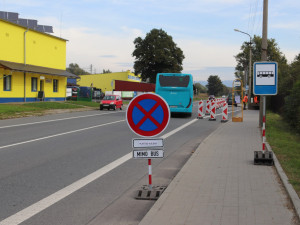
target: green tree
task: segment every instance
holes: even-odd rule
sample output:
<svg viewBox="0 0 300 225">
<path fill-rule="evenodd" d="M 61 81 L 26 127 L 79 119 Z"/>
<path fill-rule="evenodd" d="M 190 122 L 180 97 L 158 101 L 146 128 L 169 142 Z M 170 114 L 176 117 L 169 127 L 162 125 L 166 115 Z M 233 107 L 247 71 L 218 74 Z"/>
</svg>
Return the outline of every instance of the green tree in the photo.
<svg viewBox="0 0 300 225">
<path fill-rule="evenodd" d="M 289 82 L 286 83 L 287 86 L 292 86 L 292 87 L 289 91 L 287 96 L 285 98 L 284 114 L 284 119 L 289 123 L 291 127 L 295 129 L 296 132 L 300 134 L 300 54 L 298 54 L 295 58 L 295 60 L 291 63 L 290 67 Z"/>
<path fill-rule="evenodd" d="M 131 55 L 135 57 L 134 66 L 135 74 L 141 74 L 142 80 L 145 81 L 149 78 L 151 83 L 155 83 L 157 73 L 169 73 L 167 72 L 180 73 L 182 70 L 182 63 L 184 58 L 183 51 L 174 43 L 173 38 L 161 29 L 153 29 L 149 32 L 143 40 L 140 36 L 134 40 L 135 49 Z"/>
<path fill-rule="evenodd" d="M 79 65 L 75 63 L 76 64 L 72 63 L 70 64 L 69 65 L 69 66 L 66 70 L 71 73 L 77 75 L 82 75 L 89 74 L 88 72 L 79 67 Z"/>
<path fill-rule="evenodd" d="M 268 39 L 267 56 L 267 61 L 274 61 L 278 63 L 278 95 L 267 98 L 268 108 L 274 111 L 281 111 L 283 107 L 284 103 L 284 97 L 289 93 L 287 93 L 292 87 L 289 85 L 288 87 L 286 84 L 290 83 L 289 67 L 287 63 L 286 57 L 284 56 L 275 40 L 276 39 Z M 235 74 L 236 78 L 241 78 L 242 71 L 247 71 L 249 67 L 249 53 L 250 49 L 249 42 L 244 42 L 241 48 L 241 52 L 235 56 L 237 63 L 236 70 Z M 255 35 L 252 40 L 252 63 L 256 62 L 261 61 L 261 52 L 262 38 Z M 241 80 L 244 80 L 243 76 Z M 253 79 L 250 81 L 253 82 Z M 253 67 L 253 63 L 251 66 Z M 252 73 L 253 76 L 253 70 Z"/>
<path fill-rule="evenodd" d="M 208 84 L 206 86 L 208 90 L 209 91 L 207 91 L 209 95 L 213 95 L 216 96 L 220 94 L 223 90 L 223 85 L 221 80 L 218 75 L 210 75 L 207 80 Z"/>
<path fill-rule="evenodd" d="M 223 85 L 221 93 L 221 95 L 227 95 L 232 92 L 232 88 L 228 87 L 224 85 Z"/>
<path fill-rule="evenodd" d="M 292 91 L 291 89 L 291 94 L 285 98 L 286 103 L 284 107 L 284 118 L 290 125 L 293 128 L 298 132 L 296 133 L 300 133 L 300 80 L 298 80 L 293 86 Z"/>
<path fill-rule="evenodd" d="M 207 92 L 207 88 L 202 85 L 199 83 L 195 83 L 194 86 L 194 92 L 198 94 L 201 93 L 206 93 Z"/>
</svg>

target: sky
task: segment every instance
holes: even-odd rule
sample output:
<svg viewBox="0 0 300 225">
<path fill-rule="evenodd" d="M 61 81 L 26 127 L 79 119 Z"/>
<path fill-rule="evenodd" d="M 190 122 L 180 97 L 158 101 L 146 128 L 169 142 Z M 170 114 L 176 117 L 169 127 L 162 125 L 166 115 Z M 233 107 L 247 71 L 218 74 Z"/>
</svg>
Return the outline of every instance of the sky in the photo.
<svg viewBox="0 0 300 225">
<path fill-rule="evenodd" d="M 183 72 L 192 74 L 195 81 L 205 81 L 211 75 L 218 75 L 222 81 L 234 79 L 234 69 L 237 63 L 234 57 L 240 52 L 240 48 L 244 41 L 249 41 L 249 35 L 233 31 L 237 29 L 247 33 L 252 37 L 256 35 L 262 36 L 262 22 L 263 0 L 132 0 L 4 0 L 0 0 L 0 11 L 19 12 L 19 18 L 34 19 L 38 20 L 38 24 L 53 26 L 54 35 L 68 40 L 66 65 L 76 63 L 82 68 L 89 72 L 96 73 L 102 73 L 103 69 L 118 72 L 130 70 L 134 71 L 133 67 L 135 58 L 131 55 L 134 50 L 133 40 L 138 37 L 144 38 L 154 28 L 164 30 L 184 53 Z M 282 52 L 286 57 L 289 63 L 293 61 L 296 55 L 300 53 L 299 45 L 300 41 L 300 0 L 269 0 L 268 15 L 268 38 L 274 38 Z"/>
</svg>

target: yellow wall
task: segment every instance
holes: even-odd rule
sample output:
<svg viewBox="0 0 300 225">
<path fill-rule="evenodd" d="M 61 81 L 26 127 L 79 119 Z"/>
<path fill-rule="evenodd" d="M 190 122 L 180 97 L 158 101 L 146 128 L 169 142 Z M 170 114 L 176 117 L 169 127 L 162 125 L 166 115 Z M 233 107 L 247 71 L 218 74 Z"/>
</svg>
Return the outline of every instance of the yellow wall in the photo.
<svg viewBox="0 0 300 225">
<path fill-rule="evenodd" d="M 0 97 L 6 98 L 11 97 L 23 97 L 24 95 L 24 77 L 22 72 L 14 72 L 13 74 L 8 70 L 0 69 Z M 12 75 L 12 84 L 11 91 L 4 91 L 4 81 L 3 76 L 6 75 Z"/>
<path fill-rule="evenodd" d="M 90 87 L 92 86 L 101 89 L 103 92 L 108 91 L 112 91 L 114 88 L 114 80 L 118 80 L 136 82 L 141 82 L 140 79 L 138 81 L 137 79 L 141 77 L 135 75 L 129 71 L 125 71 L 127 72 L 108 73 L 104 74 L 80 75 L 80 79 L 81 78 L 77 83 L 81 86 L 86 86 Z M 136 79 L 132 79 L 133 76 Z"/>
<path fill-rule="evenodd" d="M 26 64 L 59 69 L 66 70 L 66 40 L 46 34 L 34 31 L 35 30 L 29 30 L 26 33 Z M 9 61 L 19 63 L 24 63 L 24 33 L 26 30 L 26 28 L 1 20 L 0 21 L 0 60 Z"/>
<path fill-rule="evenodd" d="M 40 76 L 41 76 L 45 77 L 45 79 L 41 79 L 44 81 L 44 88 L 45 98 L 59 98 L 66 97 L 66 90 L 67 78 L 65 77 L 58 76 L 40 75 L 27 73 L 26 76 L 26 97 L 31 98 L 31 97 L 36 98 L 38 94 L 38 91 L 40 91 Z M 38 87 L 37 92 L 33 92 L 31 89 L 31 78 L 34 77 L 38 78 Z M 58 90 L 57 92 L 53 92 L 53 81 L 54 79 L 58 80 L 58 86 L 59 84 Z"/>
<path fill-rule="evenodd" d="M 39 32 L 29 29 L 26 33 L 26 53 L 24 57 L 24 43 L 25 41 L 24 34 L 27 28 L 5 21 L 0 19 L 0 60 L 24 64 L 26 55 L 26 64 L 57 69 L 66 70 L 66 40 L 44 33 Z M 26 98 L 30 101 L 35 101 L 38 95 L 38 91 L 40 90 L 40 77 L 42 76 L 45 78 L 44 83 L 44 88 L 45 98 L 60 100 L 66 97 L 66 90 L 67 78 L 62 76 L 55 76 L 32 73 L 26 73 Z M 5 70 L 0 68 L 0 102 L 22 101 L 22 97 L 24 100 L 24 72 L 20 72 Z M 11 91 L 3 91 L 3 75 L 12 75 L 11 87 Z M 38 88 L 36 92 L 31 92 L 31 80 L 32 76 L 38 78 L 37 82 Z M 53 92 L 53 79 L 57 79 L 59 85 L 58 92 Z"/>
<path fill-rule="evenodd" d="M 43 79 L 44 83 L 44 88 L 45 98 L 62 98 L 66 97 L 66 91 L 67 79 L 66 77 L 45 75 L 26 73 L 26 98 L 37 98 L 38 92 L 40 89 L 40 77 L 42 76 L 46 79 Z M 9 70 L 0 69 L 0 97 L 3 98 L 7 98 L 11 97 L 16 98 L 24 98 L 24 73 L 22 72 L 14 72 L 11 74 Z M 11 91 L 4 91 L 3 88 L 3 75 L 12 75 L 12 84 Z M 31 91 L 31 78 L 34 77 L 38 78 L 38 88 L 36 92 Z M 57 79 L 58 81 L 59 86 L 58 88 L 58 92 L 53 92 L 53 79 Z"/>
</svg>

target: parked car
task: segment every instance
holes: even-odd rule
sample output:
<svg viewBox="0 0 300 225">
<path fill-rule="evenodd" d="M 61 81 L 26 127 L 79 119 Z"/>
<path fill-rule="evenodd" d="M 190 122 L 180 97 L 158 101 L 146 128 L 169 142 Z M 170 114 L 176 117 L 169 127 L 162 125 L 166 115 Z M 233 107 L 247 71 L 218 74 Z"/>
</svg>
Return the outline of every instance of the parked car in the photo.
<svg viewBox="0 0 300 225">
<path fill-rule="evenodd" d="M 107 95 L 103 97 L 103 98 L 100 102 L 100 110 L 104 110 L 102 109 L 107 108 L 109 110 L 111 109 L 116 110 L 118 107 L 121 111 L 122 109 L 123 103 L 122 98 L 118 95 Z"/>
<path fill-rule="evenodd" d="M 209 100 L 215 100 L 215 96 L 214 95 L 210 95 L 209 98 Z"/>
<path fill-rule="evenodd" d="M 236 100 L 234 98 L 234 103 L 232 100 L 232 93 L 231 93 L 227 96 L 226 101 L 228 105 L 232 105 L 232 103 L 235 105 L 233 106 L 237 106 Z"/>
</svg>

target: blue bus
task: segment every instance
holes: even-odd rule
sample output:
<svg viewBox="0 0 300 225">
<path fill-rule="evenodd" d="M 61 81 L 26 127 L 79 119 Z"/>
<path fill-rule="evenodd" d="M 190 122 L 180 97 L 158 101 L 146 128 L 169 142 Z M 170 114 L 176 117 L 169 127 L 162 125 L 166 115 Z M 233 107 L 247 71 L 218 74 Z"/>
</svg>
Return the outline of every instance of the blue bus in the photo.
<svg viewBox="0 0 300 225">
<path fill-rule="evenodd" d="M 170 108 L 171 113 L 187 113 L 191 114 L 193 106 L 193 78 L 191 74 L 171 73 L 158 73 L 156 79 L 156 84 L 155 93 L 163 97 L 168 104 Z"/>
</svg>

